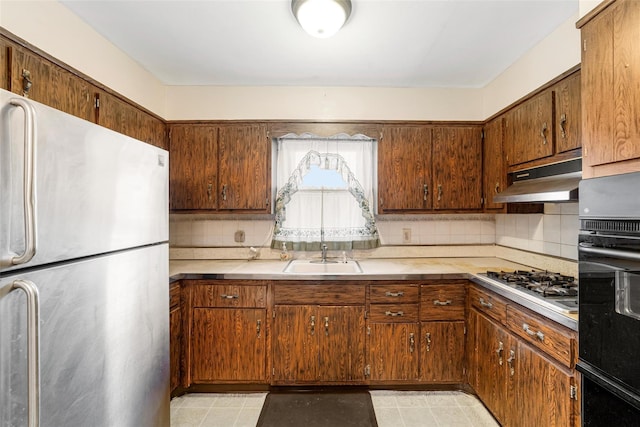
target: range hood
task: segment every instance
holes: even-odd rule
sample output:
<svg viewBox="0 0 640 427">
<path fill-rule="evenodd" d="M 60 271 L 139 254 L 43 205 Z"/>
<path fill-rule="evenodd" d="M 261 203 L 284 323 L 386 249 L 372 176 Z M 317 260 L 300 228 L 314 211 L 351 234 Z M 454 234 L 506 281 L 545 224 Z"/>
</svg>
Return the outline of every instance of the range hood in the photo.
<svg viewBox="0 0 640 427">
<path fill-rule="evenodd" d="M 509 173 L 511 184 L 506 190 L 494 196 L 493 201 L 501 203 L 530 203 L 553 202 L 576 202 L 578 198 L 578 186 L 582 176 L 582 165 L 581 158 L 568 161 Z"/>
</svg>

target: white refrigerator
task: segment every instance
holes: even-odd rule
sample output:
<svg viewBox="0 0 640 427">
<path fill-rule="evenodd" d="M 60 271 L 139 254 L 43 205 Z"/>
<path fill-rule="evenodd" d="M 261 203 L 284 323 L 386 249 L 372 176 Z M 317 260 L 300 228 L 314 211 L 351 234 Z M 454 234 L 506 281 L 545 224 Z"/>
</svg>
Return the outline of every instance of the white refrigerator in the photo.
<svg viewBox="0 0 640 427">
<path fill-rule="evenodd" d="M 0 427 L 84 427 L 169 426 L 168 178 L 168 155 L 166 151 L 106 129 L 6 91 L 0 91 Z"/>
</svg>

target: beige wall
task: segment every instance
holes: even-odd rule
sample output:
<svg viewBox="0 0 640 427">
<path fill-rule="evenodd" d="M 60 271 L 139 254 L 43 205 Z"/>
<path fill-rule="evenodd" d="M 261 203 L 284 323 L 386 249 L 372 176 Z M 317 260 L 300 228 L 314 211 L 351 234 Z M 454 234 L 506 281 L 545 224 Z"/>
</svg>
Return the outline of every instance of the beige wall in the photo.
<svg viewBox="0 0 640 427">
<path fill-rule="evenodd" d="M 569 20 L 486 87 L 481 89 L 391 88 L 339 87 L 326 88 L 308 87 L 191 87 L 165 86 L 135 62 L 90 28 L 57 1 L 0 0 L 0 25 L 100 82 L 167 119 L 284 119 L 399 120 L 482 120 L 579 62 L 579 33 L 575 28 L 576 17 Z M 581 0 L 581 14 L 588 6 L 589 1 Z"/>
</svg>

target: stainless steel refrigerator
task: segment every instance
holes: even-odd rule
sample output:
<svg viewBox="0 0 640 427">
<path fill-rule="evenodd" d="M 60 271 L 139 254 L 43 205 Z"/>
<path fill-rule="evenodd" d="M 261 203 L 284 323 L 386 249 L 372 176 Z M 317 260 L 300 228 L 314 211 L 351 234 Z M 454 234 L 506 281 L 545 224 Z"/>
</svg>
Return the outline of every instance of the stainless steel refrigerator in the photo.
<svg viewBox="0 0 640 427">
<path fill-rule="evenodd" d="M 168 155 L 166 151 L 111 131 L 6 91 L 0 91 L 0 426 L 95 427 L 100 426 L 121 427 L 168 426 L 169 422 Z"/>
</svg>

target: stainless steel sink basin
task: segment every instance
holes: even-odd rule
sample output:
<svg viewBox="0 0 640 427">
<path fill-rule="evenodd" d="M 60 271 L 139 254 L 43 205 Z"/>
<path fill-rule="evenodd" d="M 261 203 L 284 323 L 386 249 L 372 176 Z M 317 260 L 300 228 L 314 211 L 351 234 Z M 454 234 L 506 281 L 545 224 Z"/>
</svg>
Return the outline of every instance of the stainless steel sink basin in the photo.
<svg viewBox="0 0 640 427">
<path fill-rule="evenodd" d="M 291 260 L 283 270 L 284 273 L 299 274 L 319 274 L 323 275 L 340 274 L 362 274 L 362 269 L 357 261 L 351 260 L 344 262 L 328 262 L 324 263 L 318 262 L 312 262 L 308 260 Z"/>
</svg>

